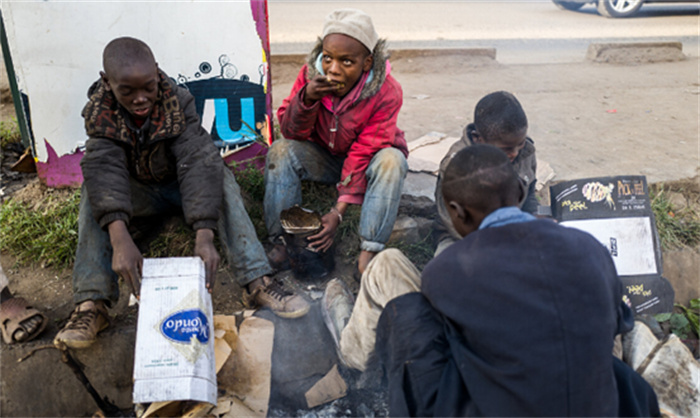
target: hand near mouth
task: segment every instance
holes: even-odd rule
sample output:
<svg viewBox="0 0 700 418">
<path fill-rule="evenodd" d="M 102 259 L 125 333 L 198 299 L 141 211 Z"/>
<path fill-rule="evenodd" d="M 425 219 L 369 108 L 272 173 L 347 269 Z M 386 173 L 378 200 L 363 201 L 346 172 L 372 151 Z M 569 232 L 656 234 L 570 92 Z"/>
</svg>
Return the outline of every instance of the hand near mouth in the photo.
<svg viewBox="0 0 700 418">
<path fill-rule="evenodd" d="M 304 99 L 305 104 L 309 106 L 323 97 L 327 95 L 336 93 L 345 88 L 345 83 L 333 80 L 329 76 L 317 75 L 307 83 Z"/>
<path fill-rule="evenodd" d="M 341 90 L 345 87 L 345 83 L 331 79 L 330 77 L 326 76 L 326 80 L 330 85 L 334 86 L 336 90 Z"/>
</svg>

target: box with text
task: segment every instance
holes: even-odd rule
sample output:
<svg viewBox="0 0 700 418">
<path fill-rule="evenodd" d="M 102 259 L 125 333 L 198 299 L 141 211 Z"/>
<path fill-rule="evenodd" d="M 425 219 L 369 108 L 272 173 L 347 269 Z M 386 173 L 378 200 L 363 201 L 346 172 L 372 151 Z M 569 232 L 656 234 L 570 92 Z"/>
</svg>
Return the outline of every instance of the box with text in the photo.
<svg viewBox="0 0 700 418">
<path fill-rule="evenodd" d="M 213 340 L 213 317 L 211 297 L 206 289 L 204 264 L 199 257 L 177 258 L 144 259 L 135 353 L 133 403 L 142 403 L 181 400 L 194 400 L 216 404 L 217 394 Z"/>
</svg>

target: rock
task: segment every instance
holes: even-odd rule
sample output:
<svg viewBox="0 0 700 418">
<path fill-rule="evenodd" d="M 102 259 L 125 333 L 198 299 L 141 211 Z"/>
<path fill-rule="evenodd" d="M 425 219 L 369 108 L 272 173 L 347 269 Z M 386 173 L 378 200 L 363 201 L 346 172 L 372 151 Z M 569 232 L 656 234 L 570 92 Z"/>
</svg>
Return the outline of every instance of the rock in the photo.
<svg viewBox="0 0 700 418">
<path fill-rule="evenodd" d="M 647 326 L 643 323 L 636 320 L 634 328 L 623 336 L 623 358 L 626 363 L 635 370 L 639 367 L 658 344 L 658 340 Z"/>
<path fill-rule="evenodd" d="M 420 237 L 418 229 L 418 223 L 413 218 L 406 216 L 399 216 L 396 221 L 392 232 L 388 242 L 391 243 L 399 242 L 409 244 L 415 243 L 419 241 Z"/>
<path fill-rule="evenodd" d="M 537 180 L 536 187 L 536 191 L 539 191 L 546 187 L 550 181 L 555 177 L 555 173 L 553 169 L 550 164 L 538 158 L 537 163 L 537 169 L 536 176 Z"/>
<path fill-rule="evenodd" d="M 423 172 L 416 173 L 408 171 L 404 184 L 402 192 L 404 196 L 407 195 L 418 197 L 424 197 L 432 201 L 434 201 L 436 183 L 437 181 L 437 176 L 435 175 Z"/>
<path fill-rule="evenodd" d="M 688 202 L 686 198 L 683 194 L 679 192 L 675 192 L 671 191 L 672 192 L 668 192 L 667 198 L 672 207 L 676 212 L 680 212 L 688 207 Z"/>
<path fill-rule="evenodd" d="M 401 198 L 399 206 L 399 214 L 401 214 L 413 217 L 421 217 L 430 219 L 434 219 L 437 213 L 436 203 L 431 198 L 424 196 L 416 196 L 404 194 Z"/>
<path fill-rule="evenodd" d="M 700 372 L 700 363 L 694 359 L 690 351 L 675 334 L 670 334 L 667 339 L 660 343 L 637 370 L 642 376 L 653 388 L 656 393 L 663 415 L 679 416 L 696 417 L 700 416 Z"/>
<path fill-rule="evenodd" d="M 691 299 L 700 298 L 700 278 L 698 274 L 700 270 L 700 254 L 697 249 L 674 249 L 663 251 L 663 264 L 664 276 L 668 278 L 675 291 L 675 302 L 688 306 Z"/>
<path fill-rule="evenodd" d="M 395 224 L 391 235 L 388 242 L 393 243 L 416 244 L 424 240 L 432 234 L 434 227 L 434 222 L 432 219 L 428 219 L 421 217 L 411 217 L 403 215 L 399 215 Z"/>
<path fill-rule="evenodd" d="M 659 405 L 662 409 L 662 415 L 675 416 L 700 416 L 700 382 L 697 378 L 700 374 L 700 364 L 694 358 L 691 352 L 676 335 L 671 334 L 660 342 L 645 324 L 636 320 L 634 329 L 623 336 L 623 342 L 624 360 L 652 386 L 658 398 Z"/>
</svg>

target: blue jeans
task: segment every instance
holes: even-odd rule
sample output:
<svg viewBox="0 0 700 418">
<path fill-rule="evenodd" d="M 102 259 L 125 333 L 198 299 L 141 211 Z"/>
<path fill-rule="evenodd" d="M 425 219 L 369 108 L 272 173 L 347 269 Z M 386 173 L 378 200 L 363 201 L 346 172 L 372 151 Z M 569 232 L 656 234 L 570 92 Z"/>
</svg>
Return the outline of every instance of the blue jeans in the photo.
<svg viewBox="0 0 700 418">
<path fill-rule="evenodd" d="M 112 269 L 112 249 L 108 232 L 100 227 L 93 215 L 87 192 L 83 185 L 79 216 L 79 238 L 73 274 L 74 301 L 77 304 L 87 300 L 103 300 L 109 304 L 117 302 L 119 296 L 118 278 Z M 218 234 L 223 251 L 238 283 L 243 286 L 264 275 L 273 273 L 268 260 L 244 206 L 239 187 L 233 174 L 228 169 L 224 169 L 223 206 L 218 222 Z M 132 179 L 130 182 L 133 217 L 149 216 L 170 213 L 178 213 L 182 205 L 178 181 L 163 185 L 150 185 L 141 183 Z"/>
<path fill-rule="evenodd" d="M 282 232 L 279 217 L 281 211 L 302 202 L 301 189 L 301 180 L 308 180 L 332 185 L 339 181 L 345 157 L 333 155 L 317 144 L 307 141 L 280 139 L 274 142 L 268 152 L 266 162 L 264 208 L 266 226 L 271 237 L 281 236 Z M 361 240 L 361 250 L 376 252 L 383 250 L 393 228 L 397 215 L 404 180 L 408 167 L 404 155 L 397 149 L 389 147 L 381 150 L 374 155 L 366 172 L 368 185 L 362 206 L 359 230 Z"/>
</svg>

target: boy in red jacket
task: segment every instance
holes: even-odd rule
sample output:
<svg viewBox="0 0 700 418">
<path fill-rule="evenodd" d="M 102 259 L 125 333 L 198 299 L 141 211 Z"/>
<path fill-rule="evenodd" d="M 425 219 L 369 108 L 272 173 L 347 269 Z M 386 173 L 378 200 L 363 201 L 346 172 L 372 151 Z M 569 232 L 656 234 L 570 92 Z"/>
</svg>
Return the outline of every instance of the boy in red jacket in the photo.
<svg viewBox="0 0 700 418">
<path fill-rule="evenodd" d="M 283 138 L 275 141 L 269 151 L 266 164 L 265 221 L 270 234 L 274 239 L 282 234 L 279 216 L 281 211 L 301 202 L 301 179 L 337 185 L 339 196 L 335 206 L 322 217 L 323 230 L 308 239 L 315 250 L 326 251 L 331 247 L 337 229 L 349 204 L 362 204 L 359 232 L 362 239 L 357 269 L 362 273 L 373 256 L 383 249 L 391 233 L 397 214 L 400 196 L 407 169 L 406 159 L 408 152 L 404 134 L 397 126 L 397 117 L 402 104 L 402 88 L 391 75 L 385 41 L 378 39 L 370 17 L 359 10 L 345 9 L 332 12 L 324 23 L 323 33 L 299 74 L 289 94 L 277 112 Z M 286 259 L 285 247 L 278 243 L 268 256 L 274 265 L 281 265 Z"/>
</svg>

